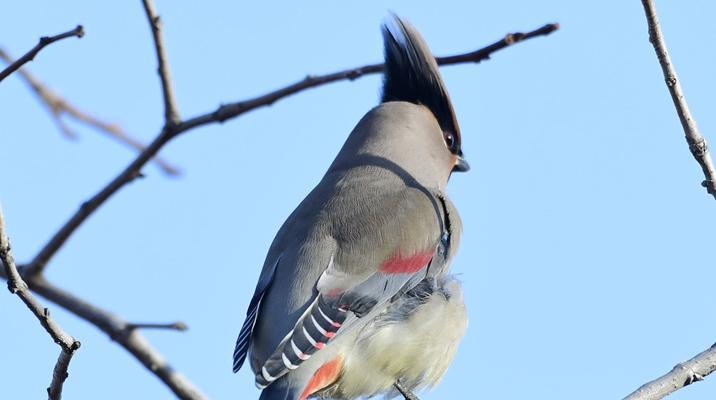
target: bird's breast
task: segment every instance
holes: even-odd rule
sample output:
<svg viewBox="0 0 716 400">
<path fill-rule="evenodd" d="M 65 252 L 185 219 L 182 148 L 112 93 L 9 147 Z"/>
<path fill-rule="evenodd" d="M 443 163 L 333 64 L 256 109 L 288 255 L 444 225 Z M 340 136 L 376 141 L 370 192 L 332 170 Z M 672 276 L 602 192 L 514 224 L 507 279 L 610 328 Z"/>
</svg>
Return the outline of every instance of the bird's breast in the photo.
<svg viewBox="0 0 716 400">
<path fill-rule="evenodd" d="M 467 315 L 459 282 L 452 275 L 424 279 L 419 285 L 399 298 L 361 331 L 353 349 L 345 354 L 341 374 L 325 395 L 331 397 L 348 399 L 374 395 L 391 391 L 397 379 L 412 390 L 435 385 L 444 374 L 454 355 L 459 342 L 467 327 Z"/>
</svg>

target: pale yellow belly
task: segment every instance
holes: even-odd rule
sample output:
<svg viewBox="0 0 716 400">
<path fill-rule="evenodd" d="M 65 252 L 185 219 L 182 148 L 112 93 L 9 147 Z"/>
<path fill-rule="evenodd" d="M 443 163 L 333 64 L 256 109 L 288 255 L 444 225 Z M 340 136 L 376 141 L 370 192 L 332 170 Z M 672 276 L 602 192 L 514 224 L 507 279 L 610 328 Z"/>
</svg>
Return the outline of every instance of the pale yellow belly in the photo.
<svg viewBox="0 0 716 400">
<path fill-rule="evenodd" d="M 343 354 L 344 360 L 342 371 L 337 381 L 319 395 L 325 398 L 348 399 L 391 392 L 396 381 L 400 379 L 403 385 L 413 390 L 432 386 L 438 383 L 450 364 L 467 326 L 467 315 L 459 282 L 450 277 L 440 277 L 440 290 L 433 293 L 428 297 L 423 297 L 418 306 L 402 304 L 400 300 L 393 304 L 373 322 L 362 330 L 352 349 Z"/>
</svg>

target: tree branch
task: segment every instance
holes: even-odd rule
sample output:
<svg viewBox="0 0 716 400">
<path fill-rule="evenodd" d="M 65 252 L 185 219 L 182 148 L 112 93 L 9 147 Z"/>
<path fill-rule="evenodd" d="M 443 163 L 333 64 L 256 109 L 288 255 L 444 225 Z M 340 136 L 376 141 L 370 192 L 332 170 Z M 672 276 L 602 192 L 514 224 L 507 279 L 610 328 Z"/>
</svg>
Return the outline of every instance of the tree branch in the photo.
<svg viewBox="0 0 716 400">
<path fill-rule="evenodd" d="M 112 313 L 98 308 L 47 282 L 42 273 L 48 262 L 80 225 L 110 197 L 125 185 L 141 175 L 141 169 L 169 141 L 184 132 L 209 123 L 225 121 L 262 106 L 269 105 L 279 99 L 309 88 L 344 79 L 353 80 L 367 74 L 381 72 L 383 64 L 376 64 L 316 77 L 309 77 L 297 83 L 256 98 L 223 106 L 216 111 L 181 122 L 175 105 L 158 18 L 150 0 L 144 0 L 144 6 L 152 29 L 157 55 L 165 105 L 165 124 L 159 135 L 125 169 L 94 196 L 83 204 L 79 209 L 58 231 L 23 270 L 31 289 L 37 293 L 94 324 L 131 353 L 170 388 L 179 398 L 200 399 L 205 398 L 187 379 L 172 369 L 138 332 L 136 328 L 165 327 L 158 324 L 130 324 Z M 494 52 L 523 40 L 542 35 L 546 35 L 559 28 L 557 24 L 551 24 L 526 34 L 512 34 L 481 50 L 456 56 L 437 59 L 442 64 L 451 64 L 465 62 L 477 62 L 487 59 Z"/>
<path fill-rule="evenodd" d="M 10 243 L 6 231 L 2 209 L 0 209 L 0 261 L 4 266 L 4 273 L 7 277 L 8 288 L 10 292 L 17 295 L 35 316 L 46 331 L 61 348 L 61 353 L 54 368 L 53 377 L 48 392 L 49 400 L 57 400 L 61 398 L 62 387 L 66 378 L 70 361 L 75 351 L 80 348 L 80 343 L 64 331 L 50 316 L 49 310 L 41 305 L 28 289 L 28 286 L 19 274 L 12 255 Z"/>
<path fill-rule="evenodd" d="M 158 74 L 160 75 L 165 111 L 165 125 L 174 125 L 179 123 L 180 119 L 172 87 L 168 62 L 161 30 L 161 21 L 155 10 L 152 0 L 143 0 L 143 4 L 147 18 L 151 28 L 158 62 Z"/>
<path fill-rule="evenodd" d="M 50 37 L 41 37 L 37 45 L 27 53 L 14 62 L 0 73 L 0 81 L 1 81 L 18 69 L 26 63 L 34 59 L 35 56 L 46 46 L 55 42 L 66 38 L 75 36 L 81 38 L 84 34 L 83 27 L 79 24 L 77 27 L 69 31 Z"/>
<path fill-rule="evenodd" d="M 81 224 L 110 197 L 125 185 L 141 175 L 139 170 L 169 141 L 184 132 L 210 123 L 223 122 L 260 107 L 269 105 L 278 100 L 304 90 L 340 80 L 353 80 L 365 75 L 382 71 L 384 64 L 373 64 L 320 76 L 309 76 L 300 81 L 277 90 L 254 98 L 221 106 L 217 110 L 174 124 L 166 124 L 160 133 L 148 147 L 118 175 L 93 197 L 81 205 L 68 221 L 60 228 L 27 266 L 25 272 L 29 275 L 40 273 L 54 255 Z M 436 59 L 440 64 L 447 65 L 468 62 L 479 62 L 490 58 L 492 53 L 531 38 L 550 34 L 559 28 L 559 24 L 548 24 L 538 29 L 527 33 L 518 33 L 508 34 L 502 39 L 484 48 L 468 53 Z"/>
<path fill-rule="evenodd" d="M 164 323 L 166 324 L 158 323 L 127 323 L 127 329 L 162 329 L 169 330 L 184 331 L 188 330 L 188 326 L 184 323 L 179 321 L 172 323 Z"/>
<path fill-rule="evenodd" d="M 703 170 L 706 179 L 701 183 L 716 200 L 716 171 L 709 153 L 708 144 L 697 128 L 696 123 L 691 115 L 674 67 L 668 54 L 653 0 L 642 0 L 649 31 L 649 39 L 653 46 L 660 64 L 670 94 L 683 128 L 690 151 Z"/>
<path fill-rule="evenodd" d="M 33 92 L 47 108 L 62 133 L 70 139 L 74 139 L 78 136 L 65 124 L 62 118 L 64 114 L 77 121 L 85 124 L 121 142 L 138 151 L 143 151 L 146 146 L 138 140 L 129 135 L 117 124 L 106 122 L 88 113 L 83 111 L 55 92 L 22 67 L 18 72 L 19 76 L 26 82 Z M 179 175 L 179 169 L 156 155 L 152 160 L 165 173 L 171 176 Z M 0 58 L 9 64 L 13 62 L 12 58 L 0 47 Z"/>
<path fill-rule="evenodd" d="M 22 268 L 24 275 L 29 276 L 37 275 L 42 273 L 48 262 L 80 225 L 110 197 L 126 184 L 141 176 L 140 170 L 151 158 L 155 156 L 161 147 L 171 139 L 171 130 L 163 129 L 159 136 L 126 167 L 120 174 L 111 181 L 94 196 L 83 203 L 75 213 L 53 236 L 50 240 L 40 251 L 30 263 Z"/>
<path fill-rule="evenodd" d="M 64 383 L 68 376 L 68 368 L 73 354 L 63 350 L 60 353 L 54 369 L 51 383 L 47 390 L 49 400 L 60 400 Z"/>
<path fill-rule="evenodd" d="M 419 400 L 419 398 L 407 388 L 398 379 L 393 385 L 396 390 L 403 396 L 404 400 Z"/>
<path fill-rule="evenodd" d="M 165 383 L 176 396 L 182 399 L 201 400 L 207 398 L 186 377 L 172 368 L 166 361 L 136 329 L 132 329 L 132 325 L 121 317 L 109 311 L 98 307 L 48 282 L 42 274 L 26 277 L 27 286 L 34 292 L 94 325 L 104 332 L 113 340 L 128 351 L 152 373 Z M 0 277 L 7 279 L 7 275 L 0 270 Z"/>
<path fill-rule="evenodd" d="M 37 255 L 41 258 L 46 257 L 45 262 L 35 264 L 23 269 L 27 283 L 23 280 L 11 256 L 9 242 L 5 236 L 2 215 L 0 209 L 0 260 L 6 266 L 5 271 L 0 271 L 0 276 L 8 280 L 8 286 L 12 292 L 17 294 L 35 314 L 45 328 L 63 349 L 54 369 L 52 382 L 47 391 L 50 400 L 59 400 L 71 357 L 80 344 L 60 329 L 49 316 L 49 312 L 46 308 L 40 313 L 41 307 L 29 291 L 28 288 L 97 326 L 128 351 L 164 383 L 181 399 L 202 400 L 206 397 L 187 379 L 168 365 L 163 358 L 138 332 L 138 327 L 169 328 L 160 324 L 130 324 L 111 313 L 94 306 L 51 284 L 44 279 L 43 268 L 49 258 L 64 242 L 51 242 L 50 247 L 58 246 L 48 252 L 48 246 Z M 166 108 L 166 117 L 165 128 L 159 138 L 168 137 L 168 129 L 176 124 L 178 119 L 171 89 L 159 27 L 150 0 L 145 0 L 144 5 L 151 23 L 158 55 Z M 156 139 L 149 148 L 143 150 L 135 161 L 129 166 L 135 165 L 126 177 L 122 175 L 112 182 L 122 181 L 118 186 L 110 184 L 89 202 L 84 204 L 80 210 L 95 209 L 121 186 L 141 175 L 140 168 L 157 153 L 164 142 Z M 42 47 L 71 34 L 82 35 L 82 29 L 79 25 L 76 30 L 51 38 L 42 38 L 38 46 L 3 72 L 7 76 L 33 57 Z M 60 236 L 70 234 L 87 216 L 79 219 L 74 218 L 60 230 Z M 98 125 L 98 120 L 91 119 L 71 107 L 76 117 L 88 123 Z M 187 329 L 184 323 L 173 323 L 170 328 L 181 330 Z M 22 74 L 29 81 L 29 74 Z M 34 86 L 39 96 L 41 92 Z"/>
<path fill-rule="evenodd" d="M 329 74 L 316 76 L 310 75 L 299 81 L 269 93 L 250 99 L 224 105 L 212 112 L 192 118 L 181 123 L 177 130 L 177 134 L 202 125 L 218 122 L 222 123 L 227 120 L 257 108 L 270 105 L 278 100 L 304 90 L 330 83 L 343 80 L 354 80 L 369 74 L 383 72 L 384 64 L 380 63 L 345 70 Z M 540 36 L 545 36 L 559 29 L 559 24 L 547 24 L 542 27 L 527 33 L 512 33 L 492 44 L 472 52 L 444 57 L 435 57 L 438 65 L 449 65 L 463 63 L 477 63 L 489 59 L 492 54 L 507 47 L 525 40 Z"/>
<path fill-rule="evenodd" d="M 703 380 L 707 376 L 716 370 L 716 343 L 708 349 L 689 360 L 676 365 L 670 372 L 652 381 L 645 384 L 631 394 L 624 398 L 624 400 L 658 400 L 692 383 Z"/>
</svg>

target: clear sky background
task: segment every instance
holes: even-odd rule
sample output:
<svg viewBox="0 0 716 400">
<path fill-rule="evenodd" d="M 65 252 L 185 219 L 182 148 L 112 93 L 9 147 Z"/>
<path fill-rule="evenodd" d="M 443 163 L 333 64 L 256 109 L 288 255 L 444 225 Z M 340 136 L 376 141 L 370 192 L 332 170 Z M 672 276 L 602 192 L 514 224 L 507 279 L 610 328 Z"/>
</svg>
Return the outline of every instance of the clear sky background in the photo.
<svg viewBox="0 0 716 400">
<path fill-rule="evenodd" d="M 716 202 L 700 186 L 702 172 L 690 154 L 650 43 L 640 0 L 582 1 L 341 2 L 327 1 L 270 3 L 229 1 L 199 2 L 158 0 L 181 116 L 191 117 L 225 103 L 261 94 L 305 76 L 381 61 L 382 47 L 379 26 L 390 10 L 415 23 L 437 56 L 466 51 L 494 42 L 508 32 L 532 30 L 548 22 L 560 22 L 562 30 L 497 53 L 489 62 L 442 68 L 463 130 L 463 147 L 473 170 L 452 178 L 448 190 L 466 225 L 460 251 L 452 266 L 464 282 L 471 324 L 451 368 L 438 388 L 421 394 L 421 399 L 618 399 L 716 342 L 716 321 L 712 307 L 716 274 L 713 258 Z M 320 178 L 357 120 L 378 101 L 380 78 L 375 76 L 313 89 L 226 123 L 188 132 L 167 146 L 161 155 L 183 168 L 183 176 L 169 179 L 151 164 L 144 169 L 146 179 L 134 182 L 109 201 L 79 229 L 48 267 L 49 280 L 131 321 L 187 322 L 189 332 L 145 331 L 146 336 L 167 359 L 213 399 L 257 399 L 250 372 L 231 373 L 233 345 L 270 241 L 282 222 Z M 83 23 L 87 36 L 58 43 L 46 48 L 27 69 L 82 108 L 117 123 L 146 142 L 157 134 L 162 122 L 162 101 L 150 33 L 140 1 L 8 2 L 0 14 L 0 43 L 16 57 L 34 46 L 39 36 L 58 33 Z M 63 138 L 43 107 L 16 76 L 0 83 L 0 196 L 18 262 L 29 260 L 76 208 L 128 164 L 135 153 L 93 130 L 73 125 L 82 138 L 74 143 Z M 126 352 L 91 325 L 47 303 L 60 324 L 83 343 L 72 361 L 65 399 L 172 399 L 171 393 Z M 657 1 L 666 39 L 690 105 L 703 133 L 716 146 L 714 21 L 716 2 L 692 1 Z M 1 342 L 0 381 L 4 399 L 43 399 L 58 350 L 18 298 L 0 292 Z M 713 399 L 716 395 L 716 376 L 676 393 L 672 399 Z"/>
</svg>

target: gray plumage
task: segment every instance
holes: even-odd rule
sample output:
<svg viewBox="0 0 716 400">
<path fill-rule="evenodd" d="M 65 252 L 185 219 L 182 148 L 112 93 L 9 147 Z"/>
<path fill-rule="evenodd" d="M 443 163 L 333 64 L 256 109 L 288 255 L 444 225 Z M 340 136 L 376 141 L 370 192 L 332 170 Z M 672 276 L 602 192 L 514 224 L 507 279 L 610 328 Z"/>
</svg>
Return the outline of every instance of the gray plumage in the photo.
<svg viewBox="0 0 716 400">
<path fill-rule="evenodd" d="M 412 389 L 437 383 L 450 362 L 467 322 L 459 283 L 447 274 L 449 263 L 457 249 L 461 228 L 459 215 L 444 192 L 450 173 L 468 169 L 462 156 L 459 128 L 436 63 L 423 40 L 412 26 L 395 17 L 393 26 L 384 28 L 386 65 L 382 103 L 366 114 L 358 123 L 321 181 L 290 215 L 272 242 L 234 352 L 234 371 L 239 370 L 247 354 L 264 400 L 295 400 L 315 396 L 347 399 L 384 393 L 390 396 L 393 382 L 399 380 Z"/>
</svg>

